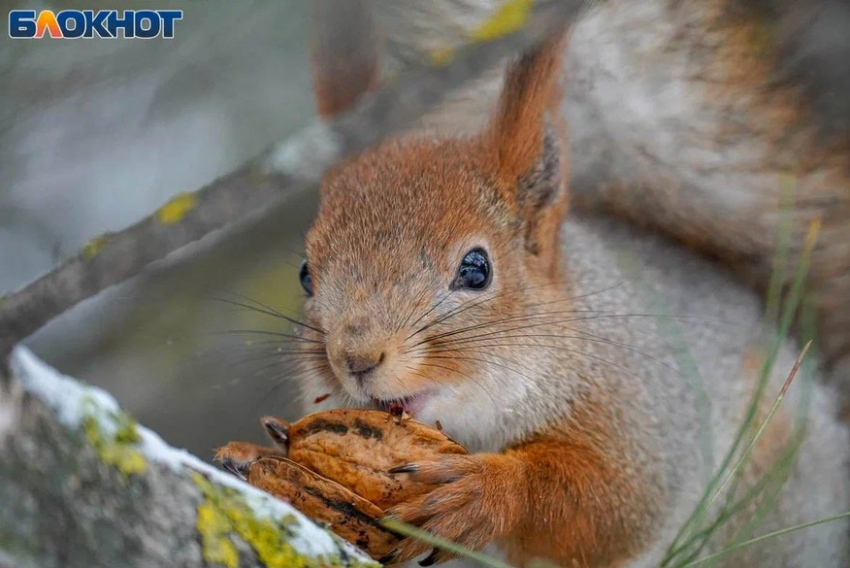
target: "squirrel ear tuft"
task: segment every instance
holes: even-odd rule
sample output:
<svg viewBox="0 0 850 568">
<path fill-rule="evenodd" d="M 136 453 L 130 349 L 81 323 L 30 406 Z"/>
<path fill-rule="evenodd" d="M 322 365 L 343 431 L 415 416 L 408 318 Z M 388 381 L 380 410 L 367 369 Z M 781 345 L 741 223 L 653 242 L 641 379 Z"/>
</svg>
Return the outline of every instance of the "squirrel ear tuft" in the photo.
<svg viewBox="0 0 850 568">
<path fill-rule="evenodd" d="M 557 265 L 557 247 L 558 229 L 567 209 L 566 132 L 560 110 L 561 54 L 565 46 L 565 33 L 561 33 L 521 57 L 509 67 L 496 113 L 486 134 L 486 142 L 498 180 L 507 191 L 506 199 L 513 204 L 522 220 L 526 246 L 529 252 L 548 263 L 553 271 Z"/>
<path fill-rule="evenodd" d="M 498 174 L 502 182 L 515 183 L 542 159 L 547 128 L 547 111 L 556 110 L 560 99 L 560 56 L 564 46 L 564 34 L 558 34 L 531 51 L 524 54 L 508 68 L 498 106 L 489 128 L 489 144 Z"/>
<path fill-rule="evenodd" d="M 350 109 L 362 95 L 375 87 L 379 78 L 379 40 L 370 0 L 315 0 L 314 6 L 312 40 L 313 88 L 319 115 L 327 120 Z"/>
</svg>

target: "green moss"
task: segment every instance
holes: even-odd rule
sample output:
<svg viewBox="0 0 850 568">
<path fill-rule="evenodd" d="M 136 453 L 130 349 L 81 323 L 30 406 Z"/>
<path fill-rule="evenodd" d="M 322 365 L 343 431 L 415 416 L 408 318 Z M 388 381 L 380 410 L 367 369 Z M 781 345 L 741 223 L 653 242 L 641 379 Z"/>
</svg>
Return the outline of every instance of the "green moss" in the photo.
<svg viewBox="0 0 850 568">
<path fill-rule="evenodd" d="M 89 416 L 84 419 L 83 428 L 87 439 L 103 462 L 116 467 L 126 476 L 142 473 L 147 469 L 147 460 L 135 446 L 139 439 L 135 422 L 124 413 L 119 413 L 112 416 L 116 423 L 115 433 L 111 435 L 106 434 L 95 416 Z"/>
<path fill-rule="evenodd" d="M 242 496 L 230 489 L 214 485 L 202 475 L 195 473 L 193 479 L 203 493 L 204 500 L 198 507 L 196 527 L 201 538 L 202 552 L 206 562 L 232 568 L 238 566 L 238 554 L 232 538 L 239 537 L 251 546 L 261 563 L 268 568 L 315 568 L 333 566 L 377 566 L 372 563 L 365 563 L 349 558 L 344 559 L 339 556 L 328 556 L 308 557 L 299 552 L 289 543 L 294 535 L 292 528 L 299 523 L 294 516 L 286 516 L 280 519 L 258 518 Z"/>
</svg>

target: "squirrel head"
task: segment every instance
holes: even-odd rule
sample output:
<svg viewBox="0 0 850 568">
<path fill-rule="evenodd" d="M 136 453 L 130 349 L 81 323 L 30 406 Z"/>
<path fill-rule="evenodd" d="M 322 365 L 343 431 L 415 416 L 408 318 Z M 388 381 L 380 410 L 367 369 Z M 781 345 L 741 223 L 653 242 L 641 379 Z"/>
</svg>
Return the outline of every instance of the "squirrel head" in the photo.
<svg viewBox="0 0 850 568">
<path fill-rule="evenodd" d="M 556 118 L 548 113 L 558 99 L 559 55 L 563 44 L 558 38 L 525 55 L 508 68 L 499 104 L 484 131 L 470 137 L 443 139 L 409 137 L 395 138 L 332 169 L 322 182 L 320 211 L 306 238 L 306 257 L 301 276 L 309 297 L 305 307 L 306 320 L 315 330 L 305 329 L 307 337 L 324 343 L 324 350 L 304 372 L 323 391 L 340 395 L 337 404 L 385 407 L 395 402 L 421 420 L 453 425 L 452 415 L 480 418 L 519 403 L 526 382 L 545 367 L 546 356 L 538 350 L 518 356 L 510 329 L 535 323 L 526 319 L 541 305 L 564 296 L 558 236 L 567 203 L 563 132 Z M 315 86 L 321 113 L 329 118 L 355 101 L 350 83 L 333 88 L 334 77 L 318 72 Z M 375 82 L 361 76 L 356 82 L 364 87 Z M 333 93 L 334 101 L 322 100 L 323 93 Z"/>
</svg>

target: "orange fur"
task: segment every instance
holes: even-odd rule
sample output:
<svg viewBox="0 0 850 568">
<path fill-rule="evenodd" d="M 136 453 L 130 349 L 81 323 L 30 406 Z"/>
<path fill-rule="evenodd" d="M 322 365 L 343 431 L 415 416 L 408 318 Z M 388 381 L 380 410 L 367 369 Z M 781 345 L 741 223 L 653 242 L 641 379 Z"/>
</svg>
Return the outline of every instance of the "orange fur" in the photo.
<svg viewBox="0 0 850 568">
<path fill-rule="evenodd" d="M 417 478 L 446 485 L 397 507 L 389 513 L 404 521 L 417 524 L 434 533 L 477 550 L 495 540 L 499 541 L 513 565 L 526 566 L 538 559 L 561 566 L 615 567 L 625 563 L 652 535 L 653 521 L 659 516 L 661 495 L 644 471 L 637 480 L 628 436 L 619 427 L 619 420 L 611 411 L 613 401 L 587 402 L 575 408 L 571 419 L 547 429 L 501 454 L 480 454 L 418 464 Z M 399 549 L 393 562 L 403 562 L 428 551 L 427 544 L 407 539 Z M 437 558 L 444 561 L 451 556 L 442 552 Z"/>
</svg>

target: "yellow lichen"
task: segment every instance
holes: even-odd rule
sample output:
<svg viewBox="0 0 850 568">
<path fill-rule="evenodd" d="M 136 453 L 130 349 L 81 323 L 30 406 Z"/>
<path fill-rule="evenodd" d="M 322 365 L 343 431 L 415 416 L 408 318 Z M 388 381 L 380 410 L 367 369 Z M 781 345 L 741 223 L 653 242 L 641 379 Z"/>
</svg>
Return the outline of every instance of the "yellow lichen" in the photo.
<svg viewBox="0 0 850 568">
<path fill-rule="evenodd" d="M 110 235 L 108 234 L 103 234 L 92 239 L 85 244 L 82 249 L 82 254 L 85 259 L 89 260 L 97 256 L 108 242 Z"/>
<path fill-rule="evenodd" d="M 215 506 L 209 502 L 205 502 L 198 506 L 196 527 L 201 537 L 202 545 L 202 553 L 205 561 L 210 564 L 221 564 L 228 568 L 236 568 L 238 564 L 238 552 L 233 542 L 229 539 L 229 535 L 232 531 L 232 524 L 227 517 Z"/>
<path fill-rule="evenodd" d="M 190 211 L 197 205 L 197 198 L 195 194 L 191 193 L 183 193 L 174 197 L 156 211 L 156 216 L 159 222 L 166 225 L 174 224 L 182 220 L 186 215 Z"/>
<path fill-rule="evenodd" d="M 348 557 L 345 563 L 340 558 L 327 556 L 309 557 L 298 552 L 289 542 L 293 535 L 290 527 L 297 523 L 295 516 L 285 516 L 280 519 L 258 518 L 242 497 L 231 489 L 214 485 L 202 475 L 195 473 L 193 479 L 203 493 L 204 500 L 198 508 L 196 527 L 201 537 L 202 552 L 206 562 L 222 564 L 228 568 L 233 568 L 239 563 L 233 538 L 239 538 L 251 546 L 260 562 L 267 568 L 312 568 L 347 565 L 376 566 L 370 563 L 364 564 Z"/>
<path fill-rule="evenodd" d="M 472 43 L 493 40 L 519 30 L 525 25 L 534 0 L 508 0 L 479 26 L 471 30 L 467 35 Z M 448 47 L 430 50 L 427 55 L 434 66 L 446 66 L 455 56 L 455 48 Z"/>
<path fill-rule="evenodd" d="M 135 423 L 128 417 L 122 413 L 112 417 L 116 420 L 117 428 L 114 434 L 110 436 L 105 433 L 94 416 L 90 416 L 84 419 L 83 428 L 87 439 L 103 462 L 116 468 L 126 476 L 143 473 L 147 467 L 147 460 L 135 446 L 139 439 Z"/>
<path fill-rule="evenodd" d="M 114 436 L 115 443 L 134 444 L 140 441 L 140 436 L 137 431 L 136 424 L 130 417 L 122 413 L 118 418 L 118 427 Z"/>
<path fill-rule="evenodd" d="M 475 29 L 470 32 L 470 38 L 474 41 L 484 41 L 496 39 L 518 30 L 523 27 L 527 19 L 534 0 L 508 0 L 488 19 Z"/>
</svg>

